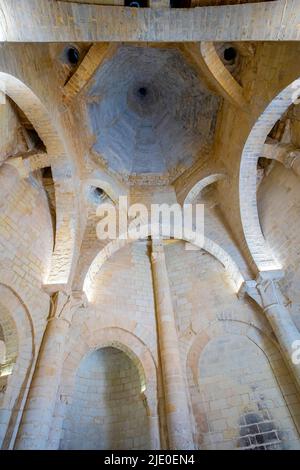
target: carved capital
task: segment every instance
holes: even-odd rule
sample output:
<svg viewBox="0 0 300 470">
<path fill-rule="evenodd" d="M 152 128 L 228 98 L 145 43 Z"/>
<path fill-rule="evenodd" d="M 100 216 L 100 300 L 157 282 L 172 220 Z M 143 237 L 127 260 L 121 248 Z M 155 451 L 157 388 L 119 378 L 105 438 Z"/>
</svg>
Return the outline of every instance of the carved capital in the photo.
<svg viewBox="0 0 300 470">
<path fill-rule="evenodd" d="M 73 315 L 76 310 L 81 307 L 83 308 L 87 306 L 87 299 L 85 293 L 81 291 L 74 291 L 70 293 L 66 293 L 61 291 L 58 291 L 51 295 L 50 300 L 51 303 L 50 312 L 48 320 L 53 320 L 54 318 L 64 320 L 71 323 Z"/>
<path fill-rule="evenodd" d="M 245 291 L 264 311 L 268 311 L 272 306 L 286 306 L 288 303 L 281 291 L 279 281 L 284 275 L 283 271 L 278 270 L 278 271 L 260 272 L 256 280 L 246 281 L 245 284 Z"/>
<path fill-rule="evenodd" d="M 293 169 L 294 165 L 295 165 L 296 161 L 300 162 L 300 150 L 292 150 L 285 155 L 283 162 L 285 167 L 288 168 Z"/>
<path fill-rule="evenodd" d="M 270 279 L 264 279 L 257 283 L 256 287 L 259 294 L 262 307 L 265 311 L 269 309 L 273 306 L 282 304 L 282 297 L 280 293 L 280 289 L 278 283 L 278 281 Z"/>
</svg>

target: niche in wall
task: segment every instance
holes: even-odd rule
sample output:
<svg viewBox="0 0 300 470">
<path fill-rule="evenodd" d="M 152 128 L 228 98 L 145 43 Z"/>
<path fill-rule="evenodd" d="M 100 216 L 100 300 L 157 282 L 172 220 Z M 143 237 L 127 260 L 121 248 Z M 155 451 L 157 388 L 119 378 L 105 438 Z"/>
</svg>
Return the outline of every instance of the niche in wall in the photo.
<svg viewBox="0 0 300 470">
<path fill-rule="evenodd" d="M 279 449 L 296 449 L 300 447 L 299 437 L 288 408 L 268 361 L 265 355 L 259 347 L 245 336 L 230 334 L 225 334 L 211 340 L 204 348 L 200 356 L 198 373 L 199 395 L 196 402 L 194 398 L 194 413 L 198 431 L 197 439 L 203 449 L 256 449 L 260 450 Z M 285 377 L 286 386 L 292 387 L 288 373 Z"/>
<path fill-rule="evenodd" d="M 150 441 L 146 408 L 144 404 L 139 373 L 137 367 L 125 353 L 118 349 L 111 347 L 105 347 L 91 353 L 83 359 L 77 371 L 72 399 L 67 406 L 60 445 L 60 449 L 87 449 L 91 450 L 108 449 L 147 449 L 150 445 Z"/>
</svg>

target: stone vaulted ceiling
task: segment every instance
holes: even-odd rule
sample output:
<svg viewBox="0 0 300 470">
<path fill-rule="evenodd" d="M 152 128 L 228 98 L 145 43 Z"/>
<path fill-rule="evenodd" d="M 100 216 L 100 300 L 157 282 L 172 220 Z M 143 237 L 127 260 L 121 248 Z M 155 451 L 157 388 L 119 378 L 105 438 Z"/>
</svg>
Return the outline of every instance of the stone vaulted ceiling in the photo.
<svg viewBox="0 0 300 470">
<path fill-rule="evenodd" d="M 124 176 L 147 173 L 164 174 L 173 177 L 192 164 L 201 154 L 205 154 L 211 145 L 213 139 L 217 112 L 219 105 L 219 98 L 209 92 L 201 83 L 196 73 L 185 61 L 181 53 L 175 48 L 149 48 L 123 45 L 119 47 L 116 53 L 98 69 L 91 87 L 88 92 L 88 109 L 91 127 L 96 140 L 92 150 L 107 163 L 108 168 Z"/>
</svg>

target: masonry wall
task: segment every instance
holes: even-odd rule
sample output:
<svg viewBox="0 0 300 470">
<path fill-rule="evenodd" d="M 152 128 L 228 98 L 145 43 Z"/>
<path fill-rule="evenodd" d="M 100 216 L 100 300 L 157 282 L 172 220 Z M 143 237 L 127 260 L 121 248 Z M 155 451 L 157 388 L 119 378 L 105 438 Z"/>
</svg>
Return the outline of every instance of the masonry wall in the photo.
<svg viewBox="0 0 300 470">
<path fill-rule="evenodd" d="M 255 449 L 259 450 L 268 449 L 300 449 L 299 436 L 293 422 L 290 412 L 279 388 L 264 352 L 253 342 L 247 337 L 231 333 L 229 332 L 211 340 L 202 351 L 198 366 L 198 379 L 201 403 L 207 431 L 203 435 L 203 447 L 209 449 Z"/>
<path fill-rule="evenodd" d="M 235 292 L 219 262 L 203 251 L 186 251 L 182 242 L 167 245 L 166 252 L 167 264 L 178 331 L 183 365 L 186 373 L 190 395 L 190 410 L 194 420 L 194 432 L 196 445 L 202 449 L 221 449 L 272 446 L 276 448 L 299 448 L 300 444 L 298 431 L 300 422 L 300 404 L 295 385 L 281 357 L 277 347 L 270 343 L 271 332 L 261 312 L 247 299 L 238 299 Z M 253 427 L 249 430 L 246 425 L 247 419 L 256 420 Z"/>
<path fill-rule="evenodd" d="M 157 393 L 161 397 L 162 389 L 158 386 L 159 378 L 159 373 L 156 368 L 158 362 L 156 326 L 150 260 L 148 254 L 147 241 L 140 241 L 127 246 L 120 250 L 105 262 L 99 272 L 94 283 L 91 301 L 87 309 L 75 311 L 67 341 L 65 355 L 65 363 L 59 391 L 57 397 L 56 409 L 54 416 L 50 441 L 51 446 L 56 447 L 56 437 L 61 431 L 61 420 L 65 418 L 69 406 L 77 395 L 75 372 L 81 362 L 86 350 L 90 351 L 91 346 L 87 346 L 87 342 L 92 343 L 92 348 L 114 347 L 128 350 L 129 357 L 137 355 L 144 364 L 139 366 L 145 374 L 147 366 L 151 366 L 151 373 L 147 378 L 143 409 L 147 412 L 147 423 L 154 419 L 158 425 L 157 412 L 158 414 Z M 144 448 L 149 445 L 148 436 L 129 424 L 124 425 L 124 430 L 127 425 L 128 434 L 125 446 L 124 434 L 119 436 L 119 443 L 114 439 L 114 444 L 131 448 Z M 110 442 L 110 431 L 108 425 L 103 429 L 103 442 Z M 106 367 L 113 367 L 112 363 L 118 362 L 114 355 L 105 360 Z M 88 402 L 95 402 L 96 396 L 87 392 L 87 398 Z M 131 418 L 122 416 L 123 421 L 131 423 Z M 141 400 L 141 380 L 140 383 L 139 399 Z M 126 364 L 131 364 L 125 355 Z M 130 380 L 135 383 L 133 375 Z M 124 396 L 120 395 L 121 403 Z M 62 446 L 66 445 L 63 438 Z M 134 362 L 137 367 L 137 357 Z M 92 440 L 92 445 L 98 445 Z M 134 414 L 139 413 L 135 408 Z M 108 408 L 106 413 L 110 415 Z M 96 339 L 101 336 L 101 340 Z"/>
<path fill-rule="evenodd" d="M 0 442 L 5 447 L 9 445 L 13 431 L 14 423 L 22 409 L 29 385 L 32 368 L 42 338 L 49 309 L 49 297 L 41 288 L 48 272 L 53 245 L 53 230 L 47 198 L 39 178 L 32 175 L 27 179 L 21 179 L 16 170 L 9 165 L 5 164 L 0 167 L 0 197 L 1 201 L 0 232 L 0 261 L 1 265 L 0 274 L 0 321 L 6 340 L 8 351 L 14 351 L 14 357 L 8 355 L 6 363 L 0 370 L 1 380 L 0 435 Z M 13 419 L 9 420 L 12 412 Z"/>
<path fill-rule="evenodd" d="M 157 354 L 156 339 L 156 324 L 152 283 L 151 267 L 148 252 L 147 241 L 139 241 L 128 246 L 120 250 L 104 263 L 97 276 L 93 289 L 93 298 L 88 313 L 95 318 L 100 317 L 103 324 L 109 326 L 113 325 L 120 326 L 124 325 L 125 329 L 132 331 L 148 346 L 155 358 Z M 75 325 L 80 320 L 77 317 Z"/>
<path fill-rule="evenodd" d="M 92 352 L 82 361 L 76 375 L 76 383 L 72 402 L 67 408 L 60 449 L 144 449 L 149 448 L 149 431 L 146 410 L 141 392 L 141 383 L 137 368 L 128 356 L 120 350 L 109 347 Z"/>
<path fill-rule="evenodd" d="M 16 170 L 9 165 L 5 164 L 0 168 L 1 225 L 0 241 L 1 251 L 0 259 L 1 263 L 0 281 L 12 287 L 21 298 L 28 308 L 32 317 L 32 321 L 37 334 L 37 344 L 38 344 L 45 325 L 45 319 L 48 313 L 49 297 L 42 289 L 42 285 L 45 280 L 50 268 L 50 263 L 53 246 L 53 230 L 47 197 L 42 185 L 41 180 L 33 175 L 26 179 L 21 179 Z"/>
</svg>

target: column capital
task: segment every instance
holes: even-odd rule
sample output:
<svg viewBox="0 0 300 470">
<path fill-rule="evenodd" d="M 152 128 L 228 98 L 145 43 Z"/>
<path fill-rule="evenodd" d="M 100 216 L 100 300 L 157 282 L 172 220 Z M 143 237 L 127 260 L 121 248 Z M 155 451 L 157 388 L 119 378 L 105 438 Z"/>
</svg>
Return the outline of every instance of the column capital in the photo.
<svg viewBox="0 0 300 470">
<path fill-rule="evenodd" d="M 73 291 L 69 293 L 58 291 L 51 295 L 50 300 L 51 304 L 49 318 L 48 316 L 48 321 L 55 319 L 59 319 L 67 321 L 70 324 L 72 320 L 73 314 L 78 308 L 87 306 L 87 299 L 85 293 L 82 291 Z"/>
<path fill-rule="evenodd" d="M 297 165 L 295 164 L 300 161 L 300 150 L 298 149 L 293 149 L 286 154 L 284 158 L 283 163 L 286 168 L 295 169 L 293 168 Z"/>
<path fill-rule="evenodd" d="M 274 305 L 280 305 L 284 306 L 287 303 L 281 291 L 279 284 L 279 280 L 284 277 L 284 271 L 280 270 L 275 270 L 271 271 L 264 271 L 260 272 L 255 280 L 250 280 L 245 282 L 245 291 L 265 312 Z"/>
</svg>

